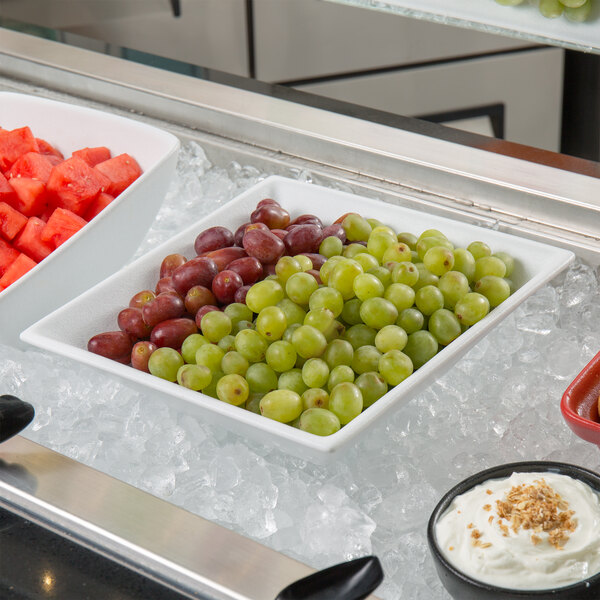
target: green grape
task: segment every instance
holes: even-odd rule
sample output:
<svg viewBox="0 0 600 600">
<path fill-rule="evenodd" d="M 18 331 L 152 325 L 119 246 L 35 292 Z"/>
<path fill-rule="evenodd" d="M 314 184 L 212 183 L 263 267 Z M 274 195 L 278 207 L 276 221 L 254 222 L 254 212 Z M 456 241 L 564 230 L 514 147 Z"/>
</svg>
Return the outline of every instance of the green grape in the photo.
<svg viewBox="0 0 600 600">
<path fill-rule="evenodd" d="M 288 280 L 293 274 L 302 272 L 302 268 L 299 262 L 294 258 L 290 256 L 282 256 L 277 262 L 275 266 L 275 272 L 282 285 L 285 285 Z"/>
<path fill-rule="evenodd" d="M 375 218 L 370 217 L 372 218 L 367 217 L 366 219 L 369 224 L 371 225 L 372 229 L 375 229 L 377 227 L 387 227 L 381 221 Z"/>
<path fill-rule="evenodd" d="M 253 321 L 253 314 L 246 304 L 234 302 L 226 306 L 223 311 L 230 319 L 233 325 L 234 325 L 241 321 Z"/>
<path fill-rule="evenodd" d="M 299 417 L 303 410 L 302 400 L 300 395 L 292 390 L 284 389 L 279 389 L 267 393 L 260 401 L 260 411 L 263 416 L 283 423 L 288 423 Z"/>
<path fill-rule="evenodd" d="M 457 301 L 470 291 L 469 283 L 467 277 L 459 271 L 449 271 L 440 277 L 437 287 L 442 292 L 444 301 L 444 308 L 451 309 L 453 310 Z"/>
<path fill-rule="evenodd" d="M 387 247 L 382 257 L 382 263 L 384 264 L 387 262 L 397 262 L 397 263 L 411 260 L 411 251 L 408 245 L 404 243 L 396 241 Z"/>
<path fill-rule="evenodd" d="M 444 298 L 443 294 L 438 287 L 431 285 L 427 285 L 416 291 L 415 298 L 415 304 L 418 309 L 423 315 L 428 316 L 444 306 Z"/>
<path fill-rule="evenodd" d="M 385 230 L 373 230 L 367 242 L 367 251 L 373 256 L 380 262 L 381 262 L 386 251 L 392 244 L 398 244 L 396 235 Z"/>
<path fill-rule="evenodd" d="M 437 286 L 439 278 L 428 270 L 423 263 L 416 263 L 415 265 L 419 273 L 419 277 L 417 281 L 413 286 L 413 289 L 416 291 L 421 288 L 427 285 L 432 285 Z"/>
<path fill-rule="evenodd" d="M 391 271 L 387 268 L 383 266 L 378 266 L 368 270 L 368 274 L 374 275 L 381 281 L 385 289 L 390 285 L 392 281 L 391 276 Z"/>
<path fill-rule="evenodd" d="M 338 418 L 341 424 L 344 425 L 348 423 L 362 412 L 363 406 L 363 401 L 360 389 L 353 383 L 348 382 L 338 383 L 331 391 L 329 401 L 329 408 Z"/>
<path fill-rule="evenodd" d="M 384 298 L 392 303 L 398 312 L 413 306 L 415 299 L 415 290 L 408 285 L 401 283 L 393 283 L 385 289 Z"/>
<path fill-rule="evenodd" d="M 472 254 L 475 260 L 487 256 L 491 256 L 491 250 L 489 246 L 485 242 L 479 241 L 474 241 L 467 246 L 467 250 Z"/>
<path fill-rule="evenodd" d="M 395 386 L 405 380 L 413 371 L 413 361 L 407 354 L 399 350 L 390 350 L 381 356 L 379 361 L 378 368 L 379 373 L 388 385 Z"/>
<path fill-rule="evenodd" d="M 302 324 L 306 315 L 306 310 L 288 298 L 285 298 L 278 302 L 276 306 L 282 310 L 285 316 L 288 327 L 293 324 Z"/>
<path fill-rule="evenodd" d="M 330 274 L 327 284 L 328 286 L 338 290 L 341 294 L 344 300 L 349 300 L 354 296 L 353 283 L 355 277 L 364 272 L 359 263 L 351 259 L 345 259 L 336 264 Z"/>
<path fill-rule="evenodd" d="M 453 269 L 464 274 L 467 278 L 468 282 L 470 283 L 474 280 L 475 272 L 475 259 L 469 250 L 463 248 L 459 248 L 454 250 L 454 258 L 455 260 Z"/>
<path fill-rule="evenodd" d="M 560 0 L 540 0 L 538 8 L 540 12 L 544 17 L 549 18 L 556 18 L 562 15 L 563 11 L 563 5 Z"/>
<path fill-rule="evenodd" d="M 295 255 L 293 258 L 298 261 L 301 267 L 303 272 L 310 270 L 313 268 L 313 264 L 309 257 L 301 254 L 299 255 Z"/>
<path fill-rule="evenodd" d="M 241 375 L 235 374 L 229 374 L 220 378 L 216 386 L 216 391 L 218 399 L 224 402 L 237 406 L 239 406 L 245 403 L 249 395 L 249 386 L 246 380 Z"/>
<path fill-rule="evenodd" d="M 315 435 L 324 436 L 329 436 L 339 431 L 341 425 L 337 416 L 332 412 L 323 408 L 309 408 L 301 414 L 298 427 L 302 430 Z"/>
<path fill-rule="evenodd" d="M 207 344 L 200 346 L 196 353 L 195 364 L 207 366 L 213 374 L 221 369 L 221 362 L 225 352 L 218 346 L 214 344 Z"/>
<path fill-rule="evenodd" d="M 319 254 L 320 254 L 328 258 L 335 255 L 341 255 L 343 250 L 343 243 L 341 239 L 336 236 L 329 236 L 323 239 L 319 247 Z"/>
<path fill-rule="evenodd" d="M 232 334 L 235 335 L 241 331 L 247 329 L 254 329 L 255 327 L 253 322 L 251 321 L 241 320 L 234 324 L 232 330 Z"/>
<path fill-rule="evenodd" d="M 488 300 L 491 308 L 496 307 L 509 297 L 511 293 L 510 285 L 505 278 L 489 275 L 483 277 L 477 281 L 474 287 L 474 291 L 484 295 Z"/>
<path fill-rule="evenodd" d="M 338 320 L 334 319 L 330 326 L 324 333 L 327 343 L 339 338 L 344 334 L 346 328 L 344 324 Z"/>
<path fill-rule="evenodd" d="M 334 318 L 336 318 L 341 314 L 344 307 L 344 301 L 340 292 L 334 288 L 326 287 L 321 287 L 313 292 L 309 300 L 309 310 L 315 310 L 321 308 L 325 308 L 329 310 L 333 313 Z"/>
<path fill-rule="evenodd" d="M 341 319 L 350 326 L 363 323 L 360 315 L 360 307 L 362 303 L 358 298 L 353 298 L 345 303 L 341 314 Z"/>
<path fill-rule="evenodd" d="M 268 280 L 264 280 L 256 283 L 248 290 L 245 300 L 246 305 L 257 315 L 265 307 L 275 305 L 283 299 L 284 295 L 284 291 L 280 283 L 274 280 Z"/>
<path fill-rule="evenodd" d="M 207 367 L 193 364 L 184 364 L 178 369 L 176 378 L 178 383 L 182 386 L 195 391 L 198 391 L 203 389 L 209 385 L 212 379 L 212 373 Z"/>
<path fill-rule="evenodd" d="M 261 310 L 256 319 L 256 331 L 268 341 L 275 341 L 281 338 L 287 328 L 287 320 L 285 314 L 282 309 L 277 306 L 268 306 Z"/>
<path fill-rule="evenodd" d="M 343 253 L 342 255 L 346 258 L 351 258 L 353 259 L 360 254 L 368 254 L 368 250 L 364 245 L 357 243 L 351 243 L 344 247 Z M 377 260 L 375 259 L 378 264 Z"/>
<path fill-rule="evenodd" d="M 299 395 L 302 395 L 308 388 L 302 377 L 302 370 L 299 368 L 295 368 L 280 374 L 278 380 L 278 389 L 284 389 L 293 391 Z"/>
<path fill-rule="evenodd" d="M 321 267 L 319 271 L 320 277 L 324 285 L 328 284 L 329 277 L 331 272 L 337 263 L 343 260 L 343 256 L 338 256 L 336 255 L 326 260 Z"/>
<path fill-rule="evenodd" d="M 184 360 L 187 363 L 195 364 L 196 360 L 196 353 L 200 346 L 211 343 L 202 335 L 195 333 L 197 334 L 192 334 L 185 338 L 182 344 L 181 353 Z"/>
<path fill-rule="evenodd" d="M 354 292 L 357 298 L 362 301 L 376 297 L 382 297 L 385 290 L 383 283 L 375 275 L 367 273 L 362 273 L 354 278 L 353 286 Z"/>
<path fill-rule="evenodd" d="M 346 234 L 347 240 L 351 242 L 354 241 L 367 241 L 372 229 L 371 225 L 361 216 L 355 213 L 349 213 L 343 220 L 341 224 Z"/>
<path fill-rule="evenodd" d="M 241 331 L 236 335 L 235 342 L 235 349 L 247 359 L 251 363 L 263 362 L 268 344 L 268 343 L 257 331 L 248 329 Z"/>
<path fill-rule="evenodd" d="M 375 346 L 368 345 L 358 348 L 354 353 L 351 366 L 355 373 L 359 375 L 366 372 L 377 370 L 381 353 Z"/>
<path fill-rule="evenodd" d="M 377 331 L 369 326 L 361 323 L 353 326 L 346 330 L 344 337 L 352 346 L 355 352 L 360 347 L 364 345 L 374 345 L 374 342 Z"/>
<path fill-rule="evenodd" d="M 409 261 L 398 262 L 393 268 L 392 273 L 392 282 L 406 285 L 411 287 L 415 285 L 419 278 L 419 271 L 413 263 Z"/>
<path fill-rule="evenodd" d="M 221 360 L 221 369 L 224 374 L 236 374 L 244 376 L 249 366 L 248 360 L 238 352 L 234 350 L 226 353 Z"/>
<path fill-rule="evenodd" d="M 312 293 L 317 290 L 318 284 L 315 278 L 308 273 L 302 272 L 293 274 L 287 281 L 285 288 L 286 293 L 289 299 L 301 306 L 307 306 Z"/>
<path fill-rule="evenodd" d="M 234 350 L 235 350 L 235 335 L 226 335 L 219 340 L 217 344 L 224 352 L 228 352 Z"/>
<path fill-rule="evenodd" d="M 430 317 L 428 325 L 428 329 L 440 344 L 445 346 L 458 337 L 461 333 L 461 326 L 459 321 L 455 314 L 451 311 L 443 308 L 436 311 Z"/>
<path fill-rule="evenodd" d="M 245 404 L 245 409 L 256 414 L 260 414 L 260 401 L 264 395 L 259 393 L 253 393 L 251 392 Z"/>
<path fill-rule="evenodd" d="M 472 292 L 467 294 L 457 302 L 454 311 L 462 325 L 470 326 L 476 323 L 488 314 L 490 306 L 488 299 L 482 294 L 476 292 Z"/>
<path fill-rule="evenodd" d="M 424 316 L 418 309 L 412 307 L 407 309 L 402 310 L 399 314 L 396 324 L 400 327 L 405 330 L 408 335 L 422 329 L 424 326 L 425 321 Z"/>
<path fill-rule="evenodd" d="M 392 227 L 382 224 L 380 221 L 377 225 L 372 228 L 372 234 L 383 235 L 388 235 L 396 240 L 397 240 L 397 235 L 395 231 Z"/>
<path fill-rule="evenodd" d="M 504 277 L 506 270 L 505 263 L 497 257 L 487 256 L 488 257 L 483 257 L 476 260 L 474 280 L 477 281 L 485 276 L 491 275 L 500 277 Z"/>
<path fill-rule="evenodd" d="M 351 383 L 355 380 L 355 374 L 353 370 L 350 366 L 346 365 L 339 365 L 331 369 L 327 384 L 327 388 L 330 392 L 334 388 L 339 384 L 344 382 Z"/>
<path fill-rule="evenodd" d="M 493 254 L 494 257 L 499 258 L 505 263 L 506 268 L 505 277 L 510 277 L 514 271 L 515 261 L 513 257 L 509 254 L 505 252 L 501 251 Z"/>
<path fill-rule="evenodd" d="M 354 351 L 352 345 L 347 340 L 339 339 L 330 341 L 322 357 L 330 368 L 332 369 L 339 365 L 351 365 Z"/>
<path fill-rule="evenodd" d="M 560 0 L 562 4 L 566 7 L 573 8 L 578 8 L 582 6 L 586 3 L 586 0 Z"/>
<path fill-rule="evenodd" d="M 334 313 L 327 308 L 317 308 L 308 312 L 304 320 L 303 325 L 308 325 L 314 327 L 325 334 L 330 330 L 334 322 Z"/>
<path fill-rule="evenodd" d="M 378 260 L 373 256 L 367 252 L 366 252 L 356 254 L 353 258 L 363 269 L 366 272 L 376 268 L 379 266 Z"/>
<path fill-rule="evenodd" d="M 325 350 L 327 345 L 327 341 L 323 333 L 314 327 L 307 325 L 302 325 L 293 331 L 291 342 L 298 355 L 306 359 L 321 356 Z"/>
<path fill-rule="evenodd" d="M 303 392 L 302 396 L 303 408 L 305 410 L 312 408 L 328 408 L 329 400 L 329 396 L 328 392 L 321 388 L 309 388 Z"/>
<path fill-rule="evenodd" d="M 442 232 L 440 230 L 434 229 L 428 229 L 424 231 L 423 231 L 418 238 L 417 242 L 418 241 L 422 239 L 432 237 L 437 238 L 443 240 L 447 240 L 447 236 Z"/>
<path fill-rule="evenodd" d="M 442 246 L 432 246 L 425 254 L 423 258 L 423 263 L 427 270 L 439 277 L 451 270 L 452 270 L 454 263 L 454 254 L 452 250 Z"/>
<path fill-rule="evenodd" d="M 388 391 L 388 385 L 383 376 L 378 372 L 373 371 L 363 373 L 357 377 L 354 383 L 358 387 L 361 392 L 363 400 L 363 408 L 370 406 Z"/>
<path fill-rule="evenodd" d="M 404 329 L 396 325 L 388 325 L 378 331 L 375 338 L 375 346 L 380 353 L 385 353 L 393 349 L 402 350 L 405 346 L 407 342 L 407 334 Z"/>
<path fill-rule="evenodd" d="M 301 323 L 293 323 L 292 325 L 288 326 L 288 327 L 284 333 L 282 340 L 290 343 L 291 345 L 292 340 L 293 332 L 303 324 Z"/>
<path fill-rule="evenodd" d="M 394 324 L 398 316 L 398 310 L 392 302 L 384 298 L 375 297 L 365 300 L 360 307 L 360 315 L 365 325 L 377 330 L 387 325 Z"/>
<path fill-rule="evenodd" d="M 216 343 L 223 337 L 231 332 L 232 328 L 232 324 L 230 319 L 224 312 L 218 311 L 211 311 L 202 316 L 201 325 L 202 334 L 211 342 Z"/>
<path fill-rule="evenodd" d="M 265 359 L 268 365 L 275 371 L 281 373 L 289 370 L 293 368 L 296 362 L 297 354 L 292 344 L 287 341 L 280 340 L 274 342 L 267 347 Z"/>
<path fill-rule="evenodd" d="M 305 384 L 310 388 L 319 388 L 327 384 L 330 372 L 329 367 L 325 361 L 319 358 L 309 358 L 304 364 L 302 368 L 302 378 Z"/>
<path fill-rule="evenodd" d="M 300 356 L 297 356 L 296 362 L 294 366 L 296 368 L 301 370 L 307 359 L 304 358 Z"/>
<path fill-rule="evenodd" d="M 438 246 L 446 247 L 447 249 L 452 250 L 454 249 L 453 245 L 446 238 L 427 236 L 419 239 L 416 245 L 416 250 L 419 258 L 422 262 L 425 255 L 428 250 L 433 247 Z"/>
<path fill-rule="evenodd" d="M 398 241 L 404 243 L 409 246 L 410 250 L 415 250 L 418 239 L 415 235 L 409 232 L 402 232 L 397 234 Z"/>
<path fill-rule="evenodd" d="M 212 378 L 210 384 L 202 390 L 202 393 L 211 397 L 218 399 L 217 391 L 216 389 L 217 385 L 220 380 L 225 374 L 221 371 L 212 372 Z"/>
<path fill-rule="evenodd" d="M 265 393 L 278 388 L 278 377 L 276 373 L 268 364 L 261 362 L 257 363 L 254 363 L 249 366 L 245 374 L 245 378 L 249 385 L 250 391 L 257 393 Z"/>
<path fill-rule="evenodd" d="M 435 337 L 429 331 L 423 330 L 419 330 L 409 335 L 408 340 L 403 352 L 411 359 L 414 369 L 418 369 L 435 355 L 438 350 L 438 343 Z"/>
<path fill-rule="evenodd" d="M 586 20 L 589 16 L 591 12 L 592 6 L 591 0 L 587 0 L 584 4 L 579 7 L 573 7 L 565 6 L 564 13 L 565 17 L 570 21 L 575 22 L 582 22 Z"/>
</svg>

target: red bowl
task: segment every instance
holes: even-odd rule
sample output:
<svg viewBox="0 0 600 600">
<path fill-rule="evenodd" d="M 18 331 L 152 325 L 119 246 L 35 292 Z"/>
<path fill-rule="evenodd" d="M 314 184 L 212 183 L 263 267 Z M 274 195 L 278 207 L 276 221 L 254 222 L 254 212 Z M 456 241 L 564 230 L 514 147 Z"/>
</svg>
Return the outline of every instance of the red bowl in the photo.
<svg viewBox="0 0 600 600">
<path fill-rule="evenodd" d="M 600 447 L 600 418 L 598 408 L 598 404 L 600 393 L 600 351 L 583 369 L 576 377 L 563 394 L 561 402 L 561 411 L 565 420 L 574 433 L 583 439 L 596 444 Z"/>
</svg>

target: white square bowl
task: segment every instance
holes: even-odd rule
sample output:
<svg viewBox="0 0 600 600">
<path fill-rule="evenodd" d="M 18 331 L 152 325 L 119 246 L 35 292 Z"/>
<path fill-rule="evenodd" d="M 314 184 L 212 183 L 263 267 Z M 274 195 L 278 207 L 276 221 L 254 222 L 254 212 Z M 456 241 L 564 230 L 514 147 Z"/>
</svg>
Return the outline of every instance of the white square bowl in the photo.
<svg viewBox="0 0 600 600">
<path fill-rule="evenodd" d="M 97 216 L 50 255 L 0 294 L 0 343 L 20 345 L 19 334 L 26 327 L 122 267 L 135 251 L 152 223 L 161 204 L 175 170 L 179 145 L 179 140 L 171 134 L 141 122 L 93 109 L 19 93 L 0 92 L 0 126 L 7 129 L 29 126 L 35 137 L 43 138 L 63 153 L 67 159 L 73 151 L 86 147 L 107 146 L 113 156 L 126 152 L 134 157 L 143 171 L 142 175 Z"/>
<path fill-rule="evenodd" d="M 21 337 L 25 342 L 98 368 L 147 390 L 151 389 L 162 394 L 169 405 L 203 419 L 220 424 L 237 433 L 316 462 L 325 462 L 368 431 L 370 425 L 399 407 L 418 391 L 429 385 L 493 327 L 525 299 L 573 260 L 573 252 L 533 241 L 339 191 L 302 183 L 280 177 L 269 177 L 178 235 L 24 331 Z M 464 246 L 475 240 L 485 241 L 496 251 L 507 251 L 517 259 L 513 279 L 518 289 L 507 300 L 445 348 L 407 379 L 393 389 L 336 433 L 327 437 L 320 437 L 247 411 L 131 368 L 87 351 L 87 342 L 94 334 L 118 329 L 116 322 L 117 315 L 135 293 L 155 286 L 160 262 L 167 254 L 180 253 L 191 259 L 194 255 L 193 244 L 198 233 L 211 226 L 222 225 L 234 230 L 247 220 L 258 201 L 267 197 L 275 199 L 294 216 L 307 213 L 316 213 L 327 225 L 347 211 L 355 211 L 369 217 L 377 218 L 401 231 L 410 231 L 418 235 L 427 228 L 436 228 L 446 233 L 457 246 Z"/>
</svg>

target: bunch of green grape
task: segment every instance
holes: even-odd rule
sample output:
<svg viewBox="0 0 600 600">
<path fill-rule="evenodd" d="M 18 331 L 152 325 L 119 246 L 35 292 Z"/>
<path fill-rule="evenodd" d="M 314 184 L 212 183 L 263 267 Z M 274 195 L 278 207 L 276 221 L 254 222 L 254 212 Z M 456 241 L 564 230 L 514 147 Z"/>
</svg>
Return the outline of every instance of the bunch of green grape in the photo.
<svg viewBox="0 0 600 600">
<path fill-rule="evenodd" d="M 591 12 L 592 8 L 593 0 L 539 0 L 538 7 L 540 12 L 544 17 L 551 18 L 557 18 L 564 14 L 567 19 L 574 22 L 583 22 L 587 20 Z M 496 0 L 497 3 L 507 6 L 514 6 L 522 4 L 525 0 Z"/>
<path fill-rule="evenodd" d="M 485 242 L 475 241 L 465 248 L 456 248 L 441 231 L 430 229 L 417 236 L 395 230 L 377 220 L 350 213 L 339 219 L 346 242 L 334 234 L 321 240 L 318 254 L 280 257 L 272 274 L 250 287 L 243 302 L 233 302 L 221 310 L 208 311 L 201 317 L 200 332 L 187 336 L 179 351 L 168 347 L 158 348 L 151 355 L 147 367 L 155 375 L 316 435 L 332 435 L 410 375 L 511 294 L 514 259 L 503 251 L 494 253 Z M 317 272 L 313 261 L 319 258 L 322 264 Z"/>
</svg>

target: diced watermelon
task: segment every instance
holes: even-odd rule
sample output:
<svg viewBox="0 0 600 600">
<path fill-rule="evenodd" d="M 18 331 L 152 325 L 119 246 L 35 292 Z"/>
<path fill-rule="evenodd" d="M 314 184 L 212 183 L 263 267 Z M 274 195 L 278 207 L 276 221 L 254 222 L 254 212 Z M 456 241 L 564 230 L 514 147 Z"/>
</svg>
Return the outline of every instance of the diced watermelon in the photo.
<svg viewBox="0 0 600 600">
<path fill-rule="evenodd" d="M 18 250 L 14 249 L 12 245 L 5 241 L 4 239 L 0 238 L 0 276 L 3 275 L 8 268 L 20 254 Z"/>
<path fill-rule="evenodd" d="M 9 180 L 16 177 L 26 177 L 36 179 L 45 183 L 47 182 L 51 171 L 54 166 L 47 156 L 34 152 L 28 152 L 17 159 L 12 166 L 7 172 L 7 176 Z"/>
<path fill-rule="evenodd" d="M 5 202 L 0 202 L 0 235 L 7 240 L 10 241 L 24 228 L 27 223 L 27 218 L 14 208 Z"/>
<path fill-rule="evenodd" d="M 0 169 L 5 173 L 20 156 L 28 152 L 39 152 L 39 146 L 29 127 L 23 127 L 11 131 L 5 130 L 0 130 Z"/>
<path fill-rule="evenodd" d="M 80 158 L 92 167 L 111 158 L 111 151 L 106 147 L 86 147 L 72 153 L 72 156 Z"/>
<path fill-rule="evenodd" d="M 47 190 L 52 201 L 58 207 L 67 209 L 76 214 L 81 216 L 98 194 L 110 185 L 110 180 L 97 171 L 79 157 L 71 157 L 53 168 L 47 183 Z"/>
<path fill-rule="evenodd" d="M 41 239 L 41 234 L 46 225 L 44 221 L 37 217 L 30 217 L 26 225 L 19 235 L 14 239 L 13 244 L 14 248 L 25 254 L 35 261 L 39 262 L 49 255 L 54 249 L 54 245 Z"/>
<path fill-rule="evenodd" d="M 15 199 L 16 195 L 14 190 L 4 175 L 0 171 L 0 201 L 9 202 Z"/>
<path fill-rule="evenodd" d="M 117 156 L 96 165 L 94 169 L 100 172 L 107 177 L 111 181 L 111 185 L 105 189 L 106 192 L 116 197 L 143 173 L 136 160 L 128 154 L 122 154 Z"/>
<path fill-rule="evenodd" d="M 0 285 L 7 287 L 13 283 L 22 276 L 38 264 L 26 255 L 21 252 L 4 273 L 0 279 Z"/>
<path fill-rule="evenodd" d="M 24 177 L 17 177 L 10 180 L 10 184 L 16 192 L 16 199 L 6 201 L 27 217 L 35 216 L 43 212 L 46 208 L 48 200 L 44 183 L 38 180 Z"/>
<path fill-rule="evenodd" d="M 51 244 L 56 248 L 67 240 L 86 224 L 85 220 L 67 209 L 60 208 L 56 208 L 48 220 L 41 234 L 42 240 Z"/>
<path fill-rule="evenodd" d="M 92 203 L 91 203 L 83 217 L 88 222 L 96 216 L 114 200 L 114 197 L 107 193 L 101 192 Z"/>
<path fill-rule="evenodd" d="M 61 160 L 64 160 L 64 155 L 57 149 L 45 140 L 40 138 L 36 138 L 37 144 L 38 142 L 39 152 L 44 155 L 53 156 Z"/>
</svg>

